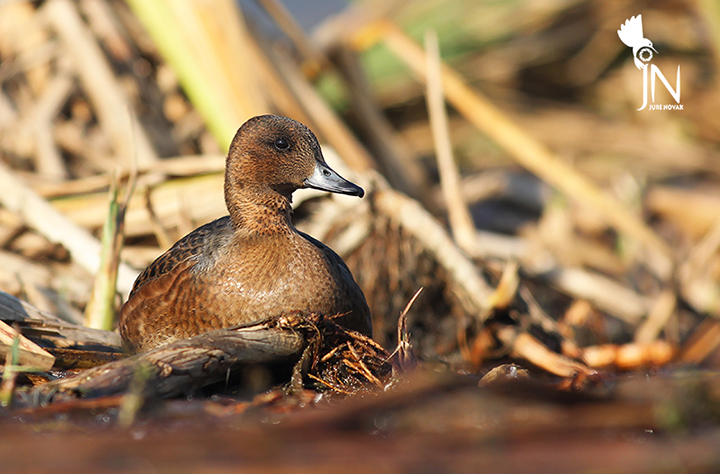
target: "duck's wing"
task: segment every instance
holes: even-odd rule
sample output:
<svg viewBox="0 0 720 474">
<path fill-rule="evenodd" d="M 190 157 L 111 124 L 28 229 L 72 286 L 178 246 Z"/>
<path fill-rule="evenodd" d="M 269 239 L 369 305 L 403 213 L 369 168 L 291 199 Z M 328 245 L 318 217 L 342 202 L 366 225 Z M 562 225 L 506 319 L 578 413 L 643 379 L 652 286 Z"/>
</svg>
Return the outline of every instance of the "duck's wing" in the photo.
<svg viewBox="0 0 720 474">
<path fill-rule="evenodd" d="M 128 299 L 134 295 L 144 285 L 158 278 L 171 272 L 181 265 L 185 266 L 189 260 L 194 259 L 200 261 L 203 254 L 207 252 L 210 242 L 231 232 L 231 222 L 229 216 L 225 216 L 202 226 L 194 230 L 178 241 L 169 249 L 148 266 L 137 278 Z"/>
</svg>

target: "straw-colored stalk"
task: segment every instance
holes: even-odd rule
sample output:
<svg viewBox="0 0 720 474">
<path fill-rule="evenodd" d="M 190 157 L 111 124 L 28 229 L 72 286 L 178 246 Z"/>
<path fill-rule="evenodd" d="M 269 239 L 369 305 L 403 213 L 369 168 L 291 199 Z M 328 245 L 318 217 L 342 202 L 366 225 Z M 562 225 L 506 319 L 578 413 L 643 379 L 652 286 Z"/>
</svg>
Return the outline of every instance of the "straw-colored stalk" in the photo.
<svg viewBox="0 0 720 474">
<path fill-rule="evenodd" d="M 425 35 L 425 44 L 427 59 L 427 104 L 440 177 L 441 186 L 448 213 L 452 234 L 454 239 L 462 249 L 470 255 L 476 255 L 477 239 L 476 229 L 461 190 L 459 172 L 454 159 L 443 92 L 441 76 L 441 62 L 437 34 L 433 31 L 427 31 Z"/>
<path fill-rule="evenodd" d="M 232 0 L 217 0 L 212 2 L 189 0 L 129 0 L 129 4 L 150 34 L 162 55 L 175 72 L 190 100 L 203 117 L 208 128 L 219 144 L 226 150 L 238 126 L 250 117 L 267 112 L 268 108 L 260 89 L 255 73 L 252 48 L 238 8 Z"/>
</svg>

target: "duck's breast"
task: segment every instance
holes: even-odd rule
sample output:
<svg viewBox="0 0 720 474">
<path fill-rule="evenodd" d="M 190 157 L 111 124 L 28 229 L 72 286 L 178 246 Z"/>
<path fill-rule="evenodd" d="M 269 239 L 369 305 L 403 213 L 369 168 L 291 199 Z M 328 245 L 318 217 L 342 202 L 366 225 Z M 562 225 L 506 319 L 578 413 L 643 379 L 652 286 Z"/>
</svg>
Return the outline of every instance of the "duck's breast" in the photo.
<svg viewBox="0 0 720 474">
<path fill-rule="evenodd" d="M 246 239 L 237 245 L 233 258 L 219 261 L 214 272 L 216 293 L 215 298 L 222 307 L 221 311 L 229 316 L 229 325 L 238 324 L 291 312 L 315 312 L 330 316 L 342 313 L 352 313 L 351 320 L 361 319 L 362 324 L 350 324 L 349 327 L 368 333 L 369 327 L 369 311 L 363 295 L 343 261 L 328 247 L 306 235 L 293 232 L 292 234 L 254 239 Z"/>
</svg>

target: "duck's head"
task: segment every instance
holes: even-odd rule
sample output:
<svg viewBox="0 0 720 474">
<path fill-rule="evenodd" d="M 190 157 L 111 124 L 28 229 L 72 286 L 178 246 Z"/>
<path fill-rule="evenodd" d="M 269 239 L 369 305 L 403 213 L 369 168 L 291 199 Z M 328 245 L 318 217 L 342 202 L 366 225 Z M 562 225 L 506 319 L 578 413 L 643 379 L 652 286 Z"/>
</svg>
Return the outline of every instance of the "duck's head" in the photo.
<svg viewBox="0 0 720 474">
<path fill-rule="evenodd" d="M 340 194 L 346 194 L 361 197 L 365 194 L 362 188 L 343 178 L 326 164 L 316 137 L 305 125 L 289 118 L 271 115 L 262 115 L 250 119 L 239 128 L 230 146 L 227 161 L 225 192 L 227 196 L 235 188 L 269 188 L 289 198 L 294 191 L 301 188 L 312 188 Z"/>
</svg>

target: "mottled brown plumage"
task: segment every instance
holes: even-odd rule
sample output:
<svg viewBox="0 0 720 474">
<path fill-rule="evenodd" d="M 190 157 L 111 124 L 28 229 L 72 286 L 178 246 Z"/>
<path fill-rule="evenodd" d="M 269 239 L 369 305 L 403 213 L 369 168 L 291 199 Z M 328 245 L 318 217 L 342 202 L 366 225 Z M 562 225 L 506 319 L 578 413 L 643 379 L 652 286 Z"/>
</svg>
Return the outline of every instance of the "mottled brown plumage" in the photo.
<svg viewBox="0 0 720 474">
<path fill-rule="evenodd" d="M 316 138 L 307 127 L 291 119 L 270 115 L 252 118 L 239 129 L 232 142 L 226 163 L 225 198 L 230 215 L 202 226 L 181 239 L 142 272 L 121 311 L 119 331 L 128 350 L 144 351 L 175 340 L 268 317 L 300 311 L 329 315 L 346 314 L 337 320 L 341 324 L 369 335 L 372 331 L 369 310 L 363 294 L 342 259 L 327 246 L 294 228 L 290 219 L 292 193 L 299 188 L 311 187 L 332 192 L 362 196 L 362 189 L 340 177 L 326 165 Z"/>
</svg>

